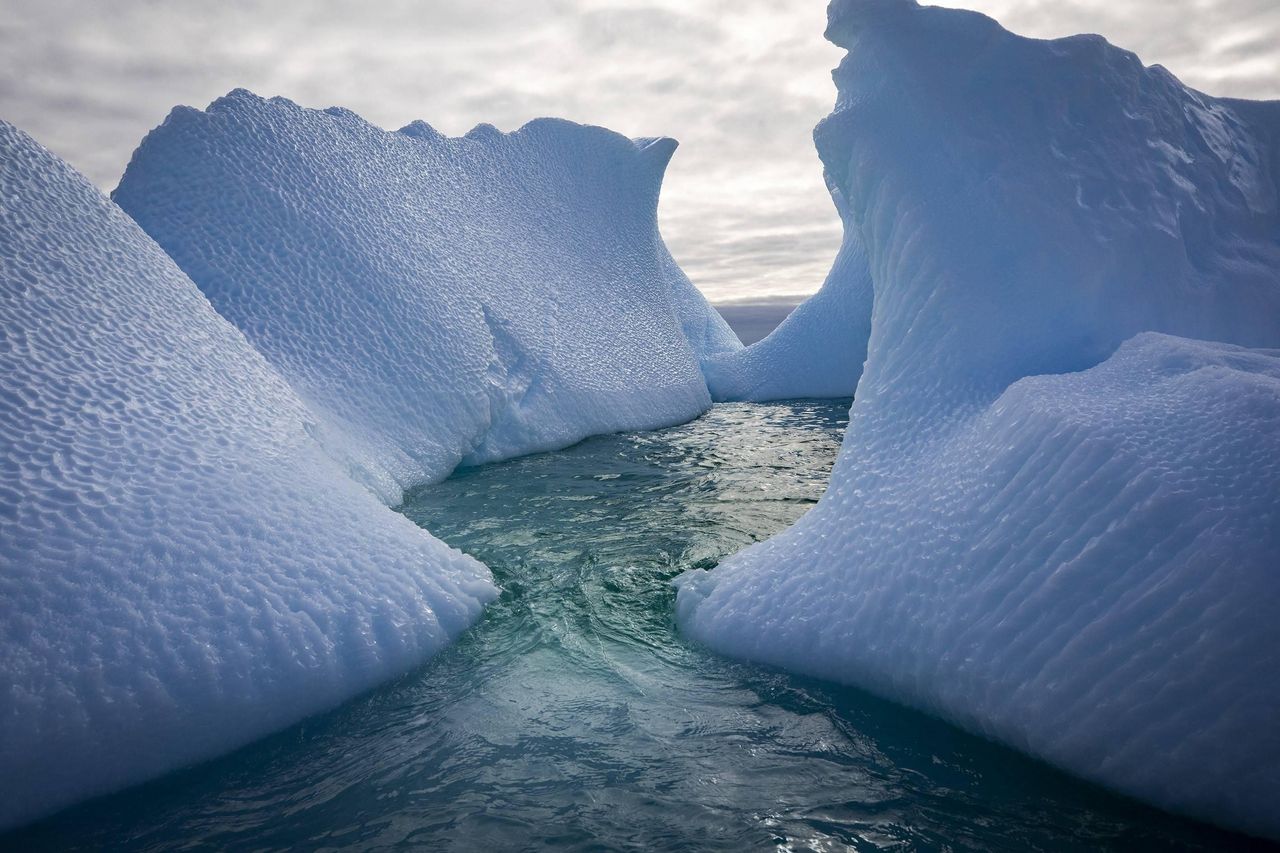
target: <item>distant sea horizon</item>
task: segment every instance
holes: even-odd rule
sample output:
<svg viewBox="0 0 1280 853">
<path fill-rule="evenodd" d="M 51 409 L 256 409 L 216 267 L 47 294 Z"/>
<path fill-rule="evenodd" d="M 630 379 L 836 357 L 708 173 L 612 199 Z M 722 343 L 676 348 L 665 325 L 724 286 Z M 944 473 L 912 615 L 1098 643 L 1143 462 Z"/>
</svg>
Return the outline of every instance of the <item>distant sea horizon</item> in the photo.
<svg viewBox="0 0 1280 853">
<path fill-rule="evenodd" d="M 712 304 L 745 345 L 750 345 L 762 339 L 772 332 L 807 296 L 798 295 L 792 296 L 737 300 Z"/>
</svg>

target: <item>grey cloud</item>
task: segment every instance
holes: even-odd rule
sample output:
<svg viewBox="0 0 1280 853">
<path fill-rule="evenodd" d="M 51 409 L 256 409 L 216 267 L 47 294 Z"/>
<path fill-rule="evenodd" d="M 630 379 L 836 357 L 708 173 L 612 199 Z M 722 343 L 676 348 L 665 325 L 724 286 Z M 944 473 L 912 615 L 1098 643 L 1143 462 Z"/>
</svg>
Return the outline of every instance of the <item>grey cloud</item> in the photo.
<svg viewBox="0 0 1280 853">
<path fill-rule="evenodd" d="M 577 20 L 577 34 L 579 45 L 601 49 L 645 52 L 659 39 L 669 50 L 677 50 L 683 47 L 713 48 L 721 42 L 723 34 L 714 23 L 688 14 L 660 8 L 624 7 L 609 9 L 596 9 L 583 13 Z"/>
<path fill-rule="evenodd" d="M 397 128 L 416 118 L 455 136 L 486 120 L 508 131 L 541 114 L 609 126 L 631 136 L 670 135 L 683 143 L 669 170 L 660 213 L 667 243 L 695 282 L 717 300 L 810 292 L 822 283 L 841 234 L 809 135 L 835 99 L 829 72 L 842 52 L 823 41 L 824 3 L 763 0 L 452 0 L 223 0 L 117 0 L 103 4 L 63 0 L 0 0 L 0 115 L 26 129 L 105 188 L 113 187 L 137 142 L 177 104 L 203 105 L 237 85 L 315 106 L 342 105 L 385 127 Z M 1208 92 L 1249 97 L 1280 97 L 1280 2 L 1265 0 L 955 0 L 998 17 L 1015 31 L 1041 38 L 1095 30 Z"/>
<path fill-rule="evenodd" d="M 1143 0 L 1134 3 L 1103 0 L 944 0 L 939 5 L 968 7 L 992 15 L 1013 31 L 1033 37 L 1050 38 L 1081 32 L 1099 32 L 1113 43 L 1134 51 L 1148 64 L 1162 64 L 1190 85 L 1217 95 L 1254 98 L 1280 98 L 1280 4 L 1272 0 Z"/>
</svg>

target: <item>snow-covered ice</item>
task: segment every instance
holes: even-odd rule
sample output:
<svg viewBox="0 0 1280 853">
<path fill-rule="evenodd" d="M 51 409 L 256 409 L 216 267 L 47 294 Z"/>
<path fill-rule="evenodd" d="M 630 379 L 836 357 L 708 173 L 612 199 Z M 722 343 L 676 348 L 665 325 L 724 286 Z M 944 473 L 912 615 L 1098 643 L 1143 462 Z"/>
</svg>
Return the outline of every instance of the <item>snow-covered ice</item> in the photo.
<svg viewBox="0 0 1280 853">
<path fill-rule="evenodd" d="M 825 171 L 861 260 L 847 255 L 815 302 L 840 292 L 851 323 L 862 324 L 872 290 L 867 355 L 840 461 L 823 501 L 787 533 L 679 581 L 678 616 L 690 635 L 724 652 L 864 686 L 931 711 L 1134 796 L 1246 830 L 1280 837 L 1280 682 L 1276 668 L 1280 597 L 1280 352 L 1280 294 L 1280 105 L 1209 98 L 1093 35 L 1044 42 L 1017 37 L 977 13 L 917 6 L 912 0 L 835 0 L 827 35 L 850 52 L 836 72 L 836 110 L 815 132 Z M 712 359 L 738 371 L 708 372 L 718 396 L 763 396 L 773 346 L 780 377 L 807 355 L 785 326 L 743 354 Z"/>
<path fill-rule="evenodd" d="M 0 126 L 0 542 L 0 828 L 227 750 L 339 702 L 424 660 L 472 622 L 495 591 L 487 568 L 429 536 L 344 475 L 312 437 L 316 420 L 283 380 L 141 229 L 81 176 L 11 125 Z"/>
<path fill-rule="evenodd" d="M 729 329 L 673 262 L 657 232 L 656 209 L 662 175 L 677 143 L 666 138 L 630 140 L 608 130 L 549 119 L 536 120 L 509 135 L 483 124 L 461 138 L 445 138 L 421 121 L 389 133 L 342 109 L 315 110 L 237 90 L 201 111 L 179 107 L 143 141 L 113 197 L 178 262 L 224 316 L 238 326 L 321 417 L 319 438 L 355 476 L 392 504 L 407 486 L 443 477 L 460 463 L 479 463 L 567 445 L 591 434 L 665 426 L 695 418 L 711 403 L 699 363 L 710 354 L 741 347 Z"/>
</svg>

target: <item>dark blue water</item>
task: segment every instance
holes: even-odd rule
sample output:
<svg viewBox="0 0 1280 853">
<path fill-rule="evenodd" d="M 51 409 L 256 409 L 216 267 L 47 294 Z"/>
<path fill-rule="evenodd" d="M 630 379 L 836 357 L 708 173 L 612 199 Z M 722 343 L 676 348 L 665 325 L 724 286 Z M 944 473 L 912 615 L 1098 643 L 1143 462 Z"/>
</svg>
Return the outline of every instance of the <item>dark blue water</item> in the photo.
<svg viewBox="0 0 1280 853">
<path fill-rule="evenodd" d="M 595 438 L 568 450 L 470 470 L 410 496 L 402 512 L 490 565 L 506 592 L 460 643 L 408 677 L 222 759 L 83 806 L 0 840 L 9 849 L 167 850 L 171 849 L 710 850 L 1225 850 L 1249 848 L 1250 841 L 1138 806 L 938 722 L 855 691 L 723 659 L 684 642 L 674 629 L 672 578 L 688 567 L 705 567 L 795 521 L 821 496 L 844 426 L 848 401 L 719 406 L 694 424 L 660 432 Z"/>
</svg>

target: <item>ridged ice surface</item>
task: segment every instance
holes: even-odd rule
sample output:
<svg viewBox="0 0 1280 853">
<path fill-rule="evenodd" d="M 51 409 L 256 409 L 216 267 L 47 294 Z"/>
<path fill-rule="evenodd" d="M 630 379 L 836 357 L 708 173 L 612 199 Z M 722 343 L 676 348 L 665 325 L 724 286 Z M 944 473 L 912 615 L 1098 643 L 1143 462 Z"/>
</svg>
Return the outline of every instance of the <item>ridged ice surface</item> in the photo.
<svg viewBox="0 0 1280 853">
<path fill-rule="evenodd" d="M 676 143 L 668 139 L 630 140 L 610 131 L 545 118 L 507 135 L 483 124 L 462 138 L 446 138 L 419 121 L 398 132 L 381 131 L 344 109 L 319 111 L 237 90 L 201 111 L 179 107 L 143 141 L 113 197 L 185 270 L 223 315 L 235 323 L 322 417 L 320 440 L 386 502 L 395 503 L 405 487 L 445 476 L 460 463 L 477 463 L 568 445 L 590 434 L 667 425 L 691 419 L 710 404 L 698 362 L 712 352 L 740 347 L 734 335 L 673 263 L 656 229 L 656 207 L 662 175 Z"/>
<path fill-rule="evenodd" d="M 874 295 L 866 361 L 831 489 L 817 508 L 787 533 L 682 581 L 678 609 L 687 632 L 722 651 L 874 688 L 1150 802 L 1279 837 L 1280 758 L 1277 606 L 1280 596 L 1280 363 L 1271 347 L 1280 347 L 1280 105 L 1211 99 L 1094 36 L 1041 42 L 1013 36 L 983 16 L 896 0 L 836 0 L 827 35 L 851 51 L 836 73 L 840 100 L 816 134 L 829 183 L 865 256 Z M 849 267 L 847 311 L 862 309 L 861 267 Z"/>
<path fill-rule="evenodd" d="M 422 661 L 470 624 L 495 592 L 488 570 L 397 516 L 341 471 L 310 436 L 314 421 L 298 397 L 138 226 L 79 175 L 13 127 L 0 125 L 0 595 L 0 827 L 229 749 L 336 703 Z"/>
<path fill-rule="evenodd" d="M 736 557 L 712 572 L 685 575 L 679 601 L 683 623 L 692 636 L 733 654 L 867 687 L 931 711 L 1125 792 L 1253 830 L 1276 833 L 1274 805 L 1280 786 L 1280 732 L 1274 724 L 1280 695 L 1275 669 L 1280 603 L 1280 354 L 1152 336 L 1140 337 L 1103 365 L 1085 373 L 1029 378 L 1015 384 L 980 416 L 885 465 L 858 460 L 858 446 L 847 443 L 839 472 L 820 505 L 789 531 Z"/>
</svg>

